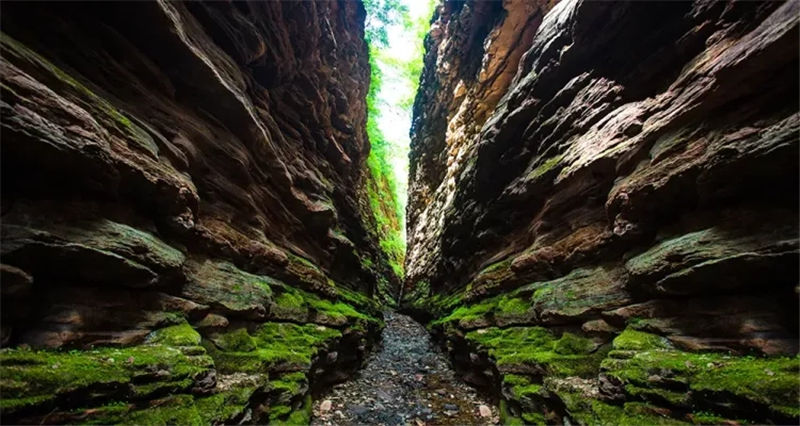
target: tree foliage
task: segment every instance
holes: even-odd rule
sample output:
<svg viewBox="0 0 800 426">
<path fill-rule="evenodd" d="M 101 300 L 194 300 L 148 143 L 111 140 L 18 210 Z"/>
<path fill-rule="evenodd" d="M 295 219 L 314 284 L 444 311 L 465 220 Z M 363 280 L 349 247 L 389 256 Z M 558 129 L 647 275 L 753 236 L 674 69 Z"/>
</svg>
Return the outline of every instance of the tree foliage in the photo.
<svg viewBox="0 0 800 426">
<path fill-rule="evenodd" d="M 422 67 L 423 40 L 433 8 L 433 0 L 429 0 L 427 17 L 415 18 L 410 16 L 408 7 L 400 0 L 363 0 L 368 15 L 365 24 L 365 38 L 369 45 L 371 80 L 367 98 L 367 134 L 372 147 L 367 162 L 368 170 L 372 180 L 367 186 L 370 205 L 377 227 L 376 231 L 382 248 L 389 258 L 392 268 L 398 276 L 402 278 L 402 267 L 405 255 L 404 224 L 404 204 L 398 190 L 405 190 L 405 181 L 401 182 L 408 170 L 393 171 L 393 160 L 407 155 L 408 150 L 407 141 L 399 147 L 397 135 L 391 141 L 378 125 L 381 111 L 399 108 L 408 111 L 409 118 Z M 415 42 L 410 59 L 400 59 L 394 56 L 387 28 L 402 28 L 403 34 L 414 38 Z M 398 101 L 389 106 L 381 92 L 386 86 L 384 70 L 388 71 L 394 87 L 403 87 L 403 94 Z"/>
</svg>

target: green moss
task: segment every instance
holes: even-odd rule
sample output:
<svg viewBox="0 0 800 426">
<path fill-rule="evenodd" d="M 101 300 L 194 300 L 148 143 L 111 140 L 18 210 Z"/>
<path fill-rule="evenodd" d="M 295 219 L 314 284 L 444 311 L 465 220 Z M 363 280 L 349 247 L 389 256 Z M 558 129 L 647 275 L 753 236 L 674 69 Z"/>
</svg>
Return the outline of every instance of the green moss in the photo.
<svg viewBox="0 0 800 426">
<path fill-rule="evenodd" d="M 305 391 L 308 386 L 308 380 L 305 373 L 301 372 L 293 372 L 274 378 L 269 382 L 270 392 L 272 392 L 276 395 L 275 399 L 282 403 L 288 403 L 297 395 Z"/>
<path fill-rule="evenodd" d="M 286 323 L 277 323 L 269 322 L 263 324 L 254 332 L 254 336 L 259 342 L 259 347 L 266 345 L 273 345 L 279 342 L 289 346 L 312 346 L 320 344 L 324 341 L 341 337 L 341 333 L 336 329 L 310 324 L 301 325 Z"/>
<path fill-rule="evenodd" d="M 117 424 L 122 423 L 124 417 L 131 409 L 134 405 L 124 402 L 117 401 L 109 403 L 99 407 L 84 408 L 80 408 L 69 411 L 70 417 L 75 418 L 79 418 L 81 424 L 94 425 L 98 425 Z"/>
<path fill-rule="evenodd" d="M 524 412 L 520 415 L 525 424 L 529 425 L 544 426 L 548 424 L 547 420 L 542 413 L 532 413 Z"/>
<path fill-rule="evenodd" d="M 190 387 L 194 384 L 194 380 L 190 378 L 164 381 L 158 381 L 150 383 L 139 384 L 133 385 L 133 396 L 137 398 L 143 398 L 158 392 L 159 393 L 177 393 L 189 390 Z"/>
<path fill-rule="evenodd" d="M 311 307 L 317 311 L 333 317 L 339 317 L 355 319 L 360 319 L 368 321 L 378 321 L 374 318 L 359 312 L 349 305 L 341 302 L 334 303 L 324 299 L 316 298 L 312 298 L 307 301 L 310 307 Z"/>
<path fill-rule="evenodd" d="M 244 387 L 218 393 L 210 396 L 197 399 L 196 406 L 204 424 L 228 424 L 231 420 L 240 416 L 248 407 L 250 398 L 257 388 L 255 387 Z"/>
<path fill-rule="evenodd" d="M 199 345 L 201 341 L 201 337 L 199 333 L 191 327 L 188 323 L 183 323 L 185 324 L 176 325 L 160 329 L 153 332 L 148 336 L 147 343 L 159 343 L 176 346 L 195 346 Z"/>
<path fill-rule="evenodd" d="M 511 263 L 511 259 L 506 259 L 501 261 L 493 263 L 485 268 L 478 273 L 480 274 L 489 274 L 503 270 L 509 268 Z"/>
<path fill-rule="evenodd" d="M 491 328 L 466 333 L 466 339 L 474 342 L 484 347 L 493 358 L 499 367 L 527 364 L 537 364 L 547 369 L 550 374 L 558 376 L 578 376 L 585 377 L 594 375 L 598 372 L 600 362 L 607 352 L 603 351 L 588 352 L 595 345 L 587 339 L 572 335 L 563 336 L 558 340 L 548 329 L 541 327 L 510 327 L 505 329 Z M 566 353 L 555 352 L 557 347 L 561 351 Z"/>
<path fill-rule="evenodd" d="M 302 425 L 304 426 L 310 424 L 313 401 L 311 395 L 306 395 L 301 406 L 294 410 L 285 405 L 280 405 L 272 407 L 270 413 L 270 425 L 276 425 L 297 426 Z"/>
<path fill-rule="evenodd" d="M 237 352 L 248 352 L 256 350 L 256 343 L 245 328 L 239 328 L 219 334 L 212 339 L 217 346 L 224 351 Z"/>
<path fill-rule="evenodd" d="M 559 164 L 564 155 L 557 155 L 547 159 L 527 175 L 527 180 L 534 180 L 544 175 L 551 170 L 553 170 L 555 166 Z"/>
<path fill-rule="evenodd" d="M 406 246 L 402 234 L 402 212 L 397 201 L 396 188 L 391 170 L 384 150 L 385 144 L 382 137 L 377 129 L 377 124 L 372 118 L 372 113 L 377 111 L 369 111 L 367 129 L 370 141 L 373 147 L 367 159 L 367 181 L 365 186 L 369 210 L 376 227 L 374 233 L 384 254 L 391 271 L 396 275 L 397 279 L 402 280 L 404 273 L 403 268 Z"/>
<path fill-rule="evenodd" d="M 31 406 L 36 406 L 53 399 L 53 395 L 37 395 L 37 396 L 14 398 L 4 398 L 0 399 L 0 411 L 4 412 L 4 413 L 16 411 L 16 410 Z M 10 387 L 15 387 L 18 383 L 23 386 L 25 386 L 25 384 L 21 382 L 16 382 L 10 381 L 10 383 L 3 383 L 2 388 L 4 391 Z"/>
<path fill-rule="evenodd" d="M 287 253 L 290 259 L 290 261 L 299 263 L 306 267 L 315 271 L 319 272 L 319 270 L 315 264 L 307 259 L 304 258 L 300 256 L 295 255 L 291 253 Z"/>
<path fill-rule="evenodd" d="M 500 423 L 507 426 L 523 426 L 524 424 L 523 420 L 519 417 L 512 415 L 508 407 L 507 401 L 501 399 L 499 405 Z"/>
<path fill-rule="evenodd" d="M 313 407 L 313 403 L 311 395 L 307 395 L 304 401 L 302 406 L 296 410 L 291 413 L 286 423 L 289 425 L 308 425 L 310 422 Z"/>
<path fill-rule="evenodd" d="M 157 401 L 153 401 L 151 408 L 135 411 L 130 413 L 123 418 L 122 423 L 130 424 L 143 425 L 163 426 L 170 425 L 203 425 L 205 423 L 197 408 L 191 395 L 175 395 Z"/>
<path fill-rule="evenodd" d="M 281 307 L 291 309 L 300 309 L 305 308 L 305 303 L 302 297 L 296 292 L 289 292 L 287 291 L 282 293 L 274 299 L 274 303 Z"/>
<path fill-rule="evenodd" d="M 294 289 L 290 290 L 288 286 L 282 292 L 273 299 L 269 314 L 271 318 L 296 321 L 307 321 L 309 312 L 307 304 L 301 294 Z"/>
<path fill-rule="evenodd" d="M 489 321 L 495 318 L 507 318 L 513 316 L 525 315 L 531 312 L 532 306 L 524 298 L 516 297 L 512 294 L 506 295 L 502 295 L 490 298 L 471 305 L 461 306 L 457 307 L 448 315 L 433 321 L 431 325 L 438 325 L 450 322 L 456 322 L 463 328 L 473 328 L 484 325 L 485 321 Z M 525 319 L 519 322 L 523 322 L 527 319 Z"/>
<path fill-rule="evenodd" d="M 622 407 L 605 403 L 600 401 L 589 399 L 590 409 L 583 412 L 575 413 L 575 418 L 580 421 L 585 420 L 587 424 L 594 424 L 618 426 L 665 425 L 686 424 L 676 419 L 660 415 L 656 415 L 654 410 L 649 410 L 647 404 L 633 403 L 625 403 Z"/>
<path fill-rule="evenodd" d="M 495 263 L 485 268 L 477 274 L 474 281 L 467 285 L 467 289 L 468 291 L 475 287 L 486 288 L 493 288 L 512 279 L 515 275 L 511 268 L 511 264 L 514 258 L 510 258 Z"/>
<path fill-rule="evenodd" d="M 337 298 L 340 300 L 350 304 L 364 311 L 374 315 L 379 315 L 380 309 L 380 304 L 375 300 L 361 293 L 342 287 L 336 287 Z"/>
<path fill-rule="evenodd" d="M 235 312 L 256 312 L 263 311 L 265 305 L 270 303 L 272 296 L 271 286 L 281 285 L 280 282 L 268 276 L 255 275 L 244 271 L 229 262 L 205 260 L 201 262 L 187 261 L 189 283 L 183 287 L 183 291 L 186 296 L 197 302 L 223 307 L 228 310 Z"/>
<path fill-rule="evenodd" d="M 316 265 L 310 261 L 304 258 L 291 253 L 286 253 L 290 262 L 286 267 L 286 271 L 298 281 L 302 285 L 306 288 L 312 289 L 323 288 L 331 284 L 324 273 L 320 271 Z"/>
<path fill-rule="evenodd" d="M 553 348 L 556 353 L 565 355 L 576 354 L 589 354 L 595 347 L 591 340 L 577 336 L 571 333 L 566 332 L 562 334 L 560 339 L 556 341 Z"/>
<path fill-rule="evenodd" d="M 684 406 L 689 403 L 689 399 L 687 393 L 682 391 L 673 391 L 666 389 L 655 387 L 642 387 L 631 384 L 625 386 L 626 393 L 643 400 L 660 404 L 675 406 Z"/>
<path fill-rule="evenodd" d="M 652 334 L 638 331 L 628 328 L 613 340 L 613 348 L 619 350 L 640 350 L 666 349 L 671 346 L 666 338 Z"/>
<path fill-rule="evenodd" d="M 619 343 L 615 338 L 614 347 L 627 349 L 612 352 L 610 357 L 602 362 L 602 367 L 608 375 L 615 377 L 626 384 L 626 389 L 641 394 L 648 392 L 651 397 L 662 397 L 668 400 L 673 396 L 667 393 L 655 394 L 647 388 L 657 387 L 658 381 L 653 381 L 654 371 L 659 376 L 668 377 L 671 383 L 683 383 L 686 388 L 708 395 L 728 393 L 769 407 L 776 412 L 791 417 L 797 416 L 800 403 L 800 357 L 765 357 L 739 356 L 720 353 L 692 353 L 668 348 L 660 337 L 641 332 L 625 330 Z M 681 403 L 673 398 L 672 403 Z M 640 348 L 635 352 L 629 348 Z"/>
<path fill-rule="evenodd" d="M 497 314 L 523 314 L 529 311 L 531 308 L 530 304 L 522 298 L 506 298 L 504 297 L 499 300 L 497 308 Z"/>
<path fill-rule="evenodd" d="M 731 392 L 739 396 L 771 406 L 774 410 L 792 417 L 797 417 L 800 413 L 800 365 L 800 358 L 796 357 L 760 358 L 743 357 L 731 361 L 725 360 L 719 360 L 716 368 L 708 368 L 708 363 L 691 378 L 691 389 L 701 391 L 724 392 Z"/>
<path fill-rule="evenodd" d="M 463 304 L 463 291 L 458 291 L 451 294 L 446 294 L 436 293 L 431 295 L 429 290 L 422 289 L 404 296 L 405 303 L 410 303 L 414 308 L 429 312 L 433 317 L 438 318 L 444 317 Z M 415 299 L 416 295 L 425 295 L 420 298 Z M 427 280 L 421 282 L 428 286 Z"/>
<path fill-rule="evenodd" d="M 562 401 L 570 418 L 574 419 L 578 424 L 597 425 L 649 425 L 672 424 L 684 424 L 678 420 L 661 415 L 652 407 L 646 404 L 628 402 L 621 406 L 608 404 L 591 397 L 578 388 L 574 388 L 568 384 L 561 385 L 553 384 L 549 391 Z"/>
<path fill-rule="evenodd" d="M 494 300 L 468 306 L 462 306 L 457 308 L 449 315 L 432 322 L 433 325 L 442 324 L 453 321 L 463 322 L 485 318 L 488 314 L 492 313 L 495 308 L 495 301 Z"/>
<path fill-rule="evenodd" d="M 509 387 L 513 396 L 518 400 L 531 396 L 539 395 L 543 388 L 542 384 L 532 383 L 529 377 L 520 375 L 510 374 L 505 374 L 503 377 L 503 383 Z"/>
<path fill-rule="evenodd" d="M 3 379 L 0 383 L 0 391 L 3 395 L 2 401 L 4 412 L 9 412 L 21 407 L 43 403 L 63 393 L 76 392 L 103 384 L 110 390 L 116 385 L 122 385 L 130 383 L 133 377 L 143 371 L 154 371 L 163 370 L 169 373 L 166 382 L 193 378 L 212 367 L 212 360 L 205 355 L 197 356 L 187 356 L 180 350 L 174 347 L 157 344 L 150 344 L 126 348 L 104 348 L 87 351 L 72 351 L 68 352 L 18 349 L 8 349 L 0 350 L 0 372 Z"/>
<path fill-rule="evenodd" d="M 291 407 L 287 405 L 275 405 L 270 407 L 270 424 L 273 424 L 275 422 L 279 422 L 281 418 L 286 418 L 292 411 Z"/>
<path fill-rule="evenodd" d="M 552 294 L 554 289 L 551 287 L 543 287 L 536 290 L 535 291 L 532 297 L 532 302 L 537 302 L 545 300 L 548 296 Z"/>
<path fill-rule="evenodd" d="M 362 267 L 365 269 L 370 270 L 374 268 L 374 263 L 371 258 L 363 257 L 361 260 Z"/>
<path fill-rule="evenodd" d="M 150 405 L 136 409 L 133 404 L 122 402 L 113 402 L 99 407 L 87 408 L 82 408 L 70 411 L 71 416 L 79 420 L 81 424 L 124 424 L 147 425 L 208 425 L 214 417 L 213 413 L 203 412 L 203 410 L 213 408 L 208 406 L 201 408 L 196 404 L 193 395 L 180 394 L 146 402 Z"/>
<path fill-rule="evenodd" d="M 304 312 L 310 309 L 317 313 L 322 315 L 328 322 L 338 323 L 337 326 L 342 325 L 360 320 L 369 322 L 380 323 L 380 320 L 370 315 L 365 314 L 357 310 L 349 304 L 341 301 L 332 301 L 320 297 L 315 294 L 307 292 L 284 285 L 276 286 L 282 292 L 276 298 L 274 302 L 277 307 L 285 311 Z M 356 298 L 351 292 L 338 291 L 340 295 L 347 295 Z M 359 303 L 365 303 L 362 299 Z"/>
<path fill-rule="evenodd" d="M 749 424 L 749 422 L 745 420 L 740 419 L 734 420 L 729 419 L 707 412 L 702 412 L 698 412 L 692 413 L 688 416 L 693 424 L 702 425 L 719 425 L 735 423 L 740 424 Z"/>
<path fill-rule="evenodd" d="M 227 373 L 239 372 L 260 373 L 268 371 L 278 364 L 283 364 L 297 369 L 310 367 L 312 357 L 333 340 L 341 337 L 341 331 L 313 324 L 300 325 L 289 323 L 267 322 L 258 327 L 251 335 L 244 329 L 235 330 L 213 339 L 216 345 L 205 344 L 220 371 Z"/>
</svg>

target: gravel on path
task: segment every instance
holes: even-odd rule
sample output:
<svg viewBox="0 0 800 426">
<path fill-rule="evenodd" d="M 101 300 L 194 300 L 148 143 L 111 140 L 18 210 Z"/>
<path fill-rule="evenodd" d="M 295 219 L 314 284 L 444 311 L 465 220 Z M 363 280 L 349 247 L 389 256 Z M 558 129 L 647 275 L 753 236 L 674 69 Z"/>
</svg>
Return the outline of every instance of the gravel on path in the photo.
<svg viewBox="0 0 800 426">
<path fill-rule="evenodd" d="M 393 312 L 385 312 L 386 324 L 379 349 L 371 355 L 356 379 L 334 386 L 331 391 L 314 402 L 312 425 L 318 426 L 337 425 L 478 425 L 495 424 L 499 422 L 498 409 L 481 398 L 473 389 L 457 378 L 441 351 L 433 345 L 425 328 L 407 316 Z"/>
</svg>

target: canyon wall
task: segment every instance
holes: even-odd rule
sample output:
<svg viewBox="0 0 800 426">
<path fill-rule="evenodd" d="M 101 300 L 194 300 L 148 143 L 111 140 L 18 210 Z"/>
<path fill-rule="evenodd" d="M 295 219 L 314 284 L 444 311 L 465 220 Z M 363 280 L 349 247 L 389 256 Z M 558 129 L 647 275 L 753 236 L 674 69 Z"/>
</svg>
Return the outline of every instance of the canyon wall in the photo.
<svg viewBox="0 0 800 426">
<path fill-rule="evenodd" d="M 399 282 L 379 245 L 368 190 L 376 186 L 364 163 L 370 149 L 365 130 L 369 66 L 364 34 L 365 11 L 361 2 L 239 2 L 179 3 L 163 2 L 3 3 L 1 48 L 2 54 L 2 347 L 0 358 L 3 423 L 96 423 L 179 424 L 308 422 L 310 391 L 343 378 L 360 365 L 382 326 L 379 304 L 399 291 Z"/>
<path fill-rule="evenodd" d="M 500 395 L 505 423 L 623 424 L 772 422 L 797 424 L 799 415 L 800 361 L 798 357 L 798 44 L 799 2 L 620 2 L 507 0 L 502 2 L 445 2 L 438 7 L 425 46 L 424 69 L 414 108 L 404 309 L 424 320 L 467 380 Z"/>
</svg>

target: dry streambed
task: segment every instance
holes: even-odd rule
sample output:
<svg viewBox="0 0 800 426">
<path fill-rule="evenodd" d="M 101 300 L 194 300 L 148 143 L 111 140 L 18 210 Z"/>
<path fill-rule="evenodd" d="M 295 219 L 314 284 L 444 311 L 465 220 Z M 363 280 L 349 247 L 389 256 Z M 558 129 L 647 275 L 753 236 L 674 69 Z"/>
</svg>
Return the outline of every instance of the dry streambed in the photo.
<svg viewBox="0 0 800 426">
<path fill-rule="evenodd" d="M 365 367 L 356 379 L 337 385 L 327 394 L 315 400 L 312 425 L 374 424 L 379 425 L 434 425 L 495 424 L 499 422 L 498 410 L 477 395 L 475 391 L 457 378 L 447 362 L 445 357 L 431 342 L 428 334 L 424 328 L 407 316 L 387 311 L 382 346 L 371 355 Z"/>
</svg>

